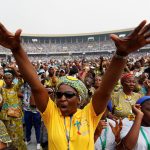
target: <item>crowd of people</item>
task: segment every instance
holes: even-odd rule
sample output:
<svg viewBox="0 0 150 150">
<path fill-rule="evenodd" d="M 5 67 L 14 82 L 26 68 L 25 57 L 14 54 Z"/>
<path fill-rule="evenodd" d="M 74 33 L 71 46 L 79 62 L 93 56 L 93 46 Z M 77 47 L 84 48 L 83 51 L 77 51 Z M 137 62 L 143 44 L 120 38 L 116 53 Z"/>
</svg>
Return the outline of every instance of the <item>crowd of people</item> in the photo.
<svg viewBox="0 0 150 150">
<path fill-rule="evenodd" d="M 90 41 L 92 42 L 86 41 L 77 42 L 63 43 L 42 43 L 36 42 L 30 41 L 32 42 L 26 42 L 22 43 L 22 44 L 24 48 L 27 53 L 37 53 L 39 54 L 53 52 L 53 53 L 62 52 L 74 52 L 78 51 L 80 52 L 97 51 L 106 51 L 113 50 L 116 48 L 111 40 L 107 40 L 105 41 Z M 2 47 L 0 47 L 1 53 L 6 53 L 10 51 L 6 51 L 6 49 Z"/>
<path fill-rule="evenodd" d="M 4 47 L 11 50 L 15 60 L 8 63 L 1 61 L 0 72 L 0 145 L 0 149 L 4 150 L 8 149 L 17 150 L 26 150 L 28 145 L 31 143 L 32 126 L 34 126 L 37 145 L 37 150 L 41 149 L 64 150 L 84 149 L 85 150 L 126 150 L 130 149 L 141 150 L 150 150 L 150 74 L 150 55 L 148 54 L 142 56 L 130 57 L 129 54 L 134 52 L 150 43 L 150 25 L 144 20 L 137 26 L 133 32 L 125 37 L 119 37 L 113 34 L 110 36 L 116 47 L 116 53 L 110 56 L 104 57 L 98 57 L 94 59 L 79 58 L 72 60 L 68 60 L 52 59 L 44 61 L 29 61 L 27 54 L 21 44 L 20 36 L 21 30 L 17 30 L 15 34 L 11 33 L 0 23 L 0 44 Z"/>
</svg>

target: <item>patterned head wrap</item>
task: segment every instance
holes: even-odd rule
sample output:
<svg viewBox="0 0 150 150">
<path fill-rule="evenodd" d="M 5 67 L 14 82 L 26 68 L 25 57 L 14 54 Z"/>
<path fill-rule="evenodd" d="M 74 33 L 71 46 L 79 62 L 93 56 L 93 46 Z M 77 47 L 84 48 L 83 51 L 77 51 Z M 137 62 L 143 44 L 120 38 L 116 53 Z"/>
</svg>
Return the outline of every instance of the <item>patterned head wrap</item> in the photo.
<svg viewBox="0 0 150 150">
<path fill-rule="evenodd" d="M 121 85 L 126 79 L 134 77 L 134 75 L 130 73 L 125 73 L 127 74 L 123 74 L 121 78 Z"/>
<path fill-rule="evenodd" d="M 58 82 L 57 87 L 58 89 L 61 84 L 65 84 L 70 86 L 76 90 L 81 98 L 81 100 L 86 100 L 88 95 L 88 91 L 86 87 L 82 81 L 74 77 L 70 76 L 63 76 L 62 78 L 61 76 Z"/>
</svg>

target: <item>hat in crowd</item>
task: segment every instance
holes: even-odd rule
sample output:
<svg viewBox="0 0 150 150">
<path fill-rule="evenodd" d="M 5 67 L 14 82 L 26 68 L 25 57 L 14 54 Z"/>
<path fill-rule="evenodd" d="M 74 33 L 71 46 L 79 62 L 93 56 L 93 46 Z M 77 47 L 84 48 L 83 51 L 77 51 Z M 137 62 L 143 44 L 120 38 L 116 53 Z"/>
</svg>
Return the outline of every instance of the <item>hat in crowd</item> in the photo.
<svg viewBox="0 0 150 150">
<path fill-rule="evenodd" d="M 48 65 L 48 69 L 53 68 L 55 67 L 52 65 Z"/>
<path fill-rule="evenodd" d="M 48 69 L 53 68 L 58 69 L 58 66 L 56 65 L 48 65 Z"/>
<path fill-rule="evenodd" d="M 60 69 L 60 73 L 61 72 L 65 73 L 65 70 L 64 69 Z"/>
<path fill-rule="evenodd" d="M 45 71 L 44 69 L 40 69 L 38 72 L 38 75 L 40 75 L 46 72 Z"/>
<path fill-rule="evenodd" d="M 150 100 L 150 96 L 144 96 L 139 99 L 138 100 L 136 103 L 136 104 L 140 104 L 141 105 L 145 102 Z"/>
<path fill-rule="evenodd" d="M 84 83 L 80 80 L 74 77 L 70 76 L 63 76 L 62 78 L 61 76 L 58 82 L 57 87 L 58 89 L 60 85 L 65 84 L 70 86 L 76 90 L 81 98 L 81 100 L 86 100 L 88 96 L 88 91 Z"/>
<path fill-rule="evenodd" d="M 14 71 L 10 68 L 6 68 L 5 70 L 4 68 L 4 75 L 12 75 L 13 76 L 14 75 Z"/>
</svg>

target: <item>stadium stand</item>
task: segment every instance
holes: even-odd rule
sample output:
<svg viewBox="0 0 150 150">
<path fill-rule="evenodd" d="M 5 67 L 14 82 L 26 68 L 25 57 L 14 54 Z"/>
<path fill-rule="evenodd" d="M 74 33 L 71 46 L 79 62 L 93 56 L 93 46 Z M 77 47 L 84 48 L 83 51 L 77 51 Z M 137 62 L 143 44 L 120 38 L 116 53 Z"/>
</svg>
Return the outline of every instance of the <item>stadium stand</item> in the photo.
<svg viewBox="0 0 150 150">
<path fill-rule="evenodd" d="M 109 55 L 115 51 L 115 47 L 114 43 L 110 40 L 109 35 L 112 33 L 114 33 L 121 37 L 122 37 L 129 33 L 132 29 L 123 29 L 125 30 L 121 30 L 106 32 L 93 33 L 83 34 L 79 34 L 59 35 L 32 35 L 30 34 L 21 36 L 22 40 L 22 44 L 30 58 L 34 57 L 34 60 L 36 60 L 35 58 L 39 59 L 52 57 L 57 58 L 59 55 L 59 60 L 61 56 L 65 56 L 64 58 L 74 57 L 79 56 L 84 57 L 85 55 L 91 57 L 96 56 L 101 53 L 103 55 Z M 0 47 L 0 57 L 6 57 L 7 55 L 11 55 L 10 51 L 4 48 Z M 143 52 L 149 52 L 150 48 L 150 45 L 146 45 L 142 50 L 138 50 L 142 53 Z"/>
</svg>

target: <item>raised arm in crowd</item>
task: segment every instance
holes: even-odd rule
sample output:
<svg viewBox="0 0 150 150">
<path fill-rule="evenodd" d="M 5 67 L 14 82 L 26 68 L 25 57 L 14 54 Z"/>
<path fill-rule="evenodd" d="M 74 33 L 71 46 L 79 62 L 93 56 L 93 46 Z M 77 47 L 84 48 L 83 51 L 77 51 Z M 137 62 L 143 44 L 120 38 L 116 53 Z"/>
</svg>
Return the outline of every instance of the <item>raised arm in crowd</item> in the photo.
<svg viewBox="0 0 150 150">
<path fill-rule="evenodd" d="M 93 97 L 93 106 L 95 111 L 97 115 L 103 112 L 106 106 L 111 93 L 114 87 L 116 82 L 117 82 L 121 75 L 126 63 L 126 56 L 144 46 L 150 43 L 150 38 L 149 40 L 150 35 L 149 31 L 150 27 L 150 24 L 146 25 L 146 21 L 145 20 L 140 23 L 140 24 L 131 34 L 123 38 L 121 38 L 114 34 L 110 35 L 111 38 L 114 42 L 116 46 L 116 53 L 112 59 L 111 63 L 102 80 L 101 86 L 100 87 L 95 93 Z M 10 32 L 1 24 L 0 25 L 0 44 L 5 47 L 11 50 L 19 67 L 19 69 L 25 80 L 30 84 L 32 90 L 33 96 L 34 94 L 36 104 L 40 111 L 43 112 L 46 108 L 49 99 L 48 94 L 44 87 L 39 80 L 35 70 L 29 60 L 27 55 L 24 50 L 21 44 L 20 38 L 21 30 L 17 30 L 14 34 Z"/>
<path fill-rule="evenodd" d="M 74 77 L 69 76 L 65 76 L 61 78 L 57 86 L 56 97 L 56 104 L 49 98 L 47 91 L 40 81 L 38 76 L 34 68 L 30 62 L 27 55 L 22 46 L 20 41 L 21 29 L 17 30 L 14 34 L 10 32 L 0 23 L 0 44 L 5 47 L 11 50 L 19 68 L 19 70 L 25 81 L 27 81 L 31 88 L 33 96 L 35 100 L 35 104 L 40 111 L 46 127 L 48 132 L 48 137 L 49 149 L 57 149 L 61 150 L 68 149 L 85 149 L 94 150 L 94 133 L 100 119 L 105 110 L 111 94 L 125 67 L 128 55 L 133 52 L 136 51 L 147 44 L 150 44 L 150 24 L 146 24 L 145 20 L 138 25 L 133 32 L 125 37 L 121 38 L 114 34 L 109 35 L 116 45 L 116 52 L 113 57 L 108 68 L 103 76 L 100 87 L 96 90 L 93 96 L 91 101 L 82 109 L 77 109 L 79 105 L 83 101 L 87 98 L 87 90 L 83 82 Z M 70 124 L 70 128 L 65 124 Z M 59 122 L 56 127 L 56 122 Z"/>
</svg>

